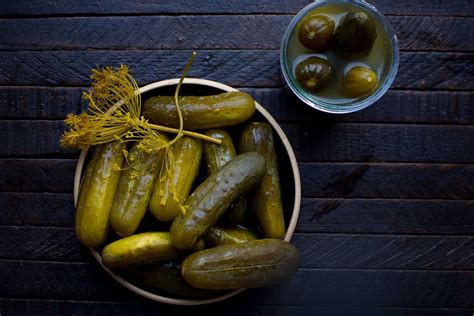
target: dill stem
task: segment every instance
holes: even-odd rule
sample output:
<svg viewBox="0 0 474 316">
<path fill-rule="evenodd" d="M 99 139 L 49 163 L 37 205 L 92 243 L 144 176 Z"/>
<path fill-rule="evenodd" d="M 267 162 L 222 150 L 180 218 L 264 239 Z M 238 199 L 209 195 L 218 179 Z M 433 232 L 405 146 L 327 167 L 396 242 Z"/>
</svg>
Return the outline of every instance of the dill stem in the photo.
<svg viewBox="0 0 474 316">
<path fill-rule="evenodd" d="M 193 137 L 197 138 L 217 144 L 221 144 L 222 142 L 221 140 L 202 134 L 190 131 L 182 130 L 182 134 L 184 135 Z M 152 128 L 156 130 L 166 132 L 178 134 L 180 131 L 180 129 L 173 128 L 149 123 L 148 125 Z"/>
</svg>

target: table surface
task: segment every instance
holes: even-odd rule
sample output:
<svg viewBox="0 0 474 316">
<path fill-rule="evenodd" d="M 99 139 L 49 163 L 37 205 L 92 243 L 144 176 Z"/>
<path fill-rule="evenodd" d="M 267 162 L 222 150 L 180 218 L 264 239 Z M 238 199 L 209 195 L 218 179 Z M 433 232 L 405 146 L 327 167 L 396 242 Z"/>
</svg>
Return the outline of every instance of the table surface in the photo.
<svg viewBox="0 0 474 316">
<path fill-rule="evenodd" d="M 326 115 L 310 109 L 283 90 L 279 72 L 279 48 L 282 35 L 292 16 L 311 1 L 238 0 L 216 1 L 89 0 L 22 0 L 0 2 L 0 298 L 0 314 L 113 313 L 219 312 L 227 314 L 326 315 L 360 314 L 373 315 L 473 314 L 474 301 L 474 4 L 469 0 L 372 0 L 394 26 L 400 42 L 400 70 L 392 88 L 376 105 L 359 113 L 341 116 Z M 251 93 L 280 123 L 294 148 L 301 172 L 303 198 L 300 217 L 293 241 L 302 254 L 301 267 L 292 279 L 278 286 L 248 291 L 224 303 L 194 308 L 173 307 L 148 301 L 128 292 L 109 277 L 73 236 L 73 178 L 78 152 L 61 150 L 57 141 L 64 129 L 62 120 L 68 112 L 78 112 L 85 108 L 80 96 L 90 83 L 90 70 L 98 65 L 128 64 L 139 85 L 177 76 L 193 49 L 199 54 L 188 76 L 219 81 Z"/>
</svg>

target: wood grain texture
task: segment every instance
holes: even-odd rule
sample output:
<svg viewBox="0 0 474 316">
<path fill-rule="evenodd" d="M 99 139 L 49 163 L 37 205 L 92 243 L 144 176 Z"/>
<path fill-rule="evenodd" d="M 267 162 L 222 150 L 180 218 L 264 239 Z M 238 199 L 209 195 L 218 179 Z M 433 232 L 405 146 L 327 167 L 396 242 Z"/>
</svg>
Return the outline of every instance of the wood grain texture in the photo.
<svg viewBox="0 0 474 316">
<path fill-rule="evenodd" d="M 107 17 L 81 17 L 25 19 L 14 19 L 0 20 L 0 29 L 4 30 L 0 35 L 0 49 L 12 51 L 19 50 L 62 50 L 107 49 L 123 50 L 133 49 L 279 49 L 283 35 L 293 16 L 289 15 L 242 15 L 234 16 L 220 15 L 205 16 L 162 16 L 128 17 L 121 16 Z M 418 51 L 474 51 L 474 42 L 465 39 L 473 37 L 474 18 L 415 16 L 397 16 L 389 18 L 398 37 L 401 50 Z"/>
<path fill-rule="evenodd" d="M 474 171 L 474 165 L 432 164 L 402 164 L 330 163 L 300 163 L 299 166 L 302 177 L 302 196 L 309 197 L 349 198 L 390 198 L 441 199 L 474 199 L 474 188 L 472 182 Z M 73 159 L 0 159 L 0 169 L 2 173 L 0 180 L 0 192 L 48 192 L 71 193 L 73 189 L 73 180 L 77 160 Z"/>
<path fill-rule="evenodd" d="M 447 234 L 472 235 L 474 231 L 474 224 L 471 219 L 474 218 L 474 201 L 446 200 L 408 200 L 386 199 L 338 199 L 316 198 L 304 198 L 302 202 L 296 231 L 310 233 L 314 232 L 325 233 L 358 233 L 393 234 Z"/>
<path fill-rule="evenodd" d="M 109 65 L 116 66 L 121 63 L 129 65 L 132 74 L 140 85 L 160 80 L 179 77 L 183 67 L 191 52 L 183 50 L 178 51 L 154 50 L 143 51 L 42 51 L 0 52 L 0 85 L 54 85 L 77 86 L 88 85 L 90 70 L 98 66 Z M 187 76 L 219 81 L 233 86 L 264 87 L 281 86 L 279 58 L 279 52 L 258 50 L 236 51 L 223 50 L 215 51 L 198 51 L 198 56 Z M 400 89 L 462 90 L 472 90 L 474 86 L 474 53 L 461 53 L 405 52 L 400 55 L 400 68 L 393 87 Z"/>
<path fill-rule="evenodd" d="M 474 130 L 474 126 L 407 125 L 371 124 L 356 124 L 321 122 L 317 124 L 281 124 L 292 145 L 298 161 L 315 161 L 406 162 L 468 163 L 474 163 Z M 65 129 L 63 121 L 31 121 L 16 120 L 12 121 L 0 121 L 0 134 L 7 136 L 0 139 L 0 156 L 30 156 L 77 152 L 77 150 L 64 149 L 60 147 L 59 140 Z"/>
<path fill-rule="evenodd" d="M 435 198 L 458 199 L 474 199 L 474 187 L 472 182 L 474 170 L 474 165 L 448 165 L 426 164 L 365 164 L 343 163 L 339 164 L 331 163 L 300 163 L 300 168 L 302 184 L 302 196 L 324 197 L 365 198 L 411 198 L 430 199 Z"/>
<path fill-rule="evenodd" d="M 414 123 L 437 124 L 474 124 L 474 93 L 469 92 L 425 91 L 390 90 L 377 102 L 373 106 L 361 111 L 344 115 L 330 115 L 313 109 L 304 104 L 292 94 L 282 89 L 274 88 L 262 88 L 258 89 L 245 88 L 241 89 L 251 94 L 262 105 L 279 121 L 300 123 L 301 122 L 315 123 L 324 122 L 366 122 L 389 123 Z"/>
<path fill-rule="evenodd" d="M 178 0 L 171 3 L 167 2 L 146 0 L 135 1 L 119 0 L 108 1 L 102 0 L 92 0 L 82 3 L 72 0 L 48 0 L 44 1 L 36 0 L 19 0 L 10 2 L 9 1 L 0 3 L 0 15 L 4 16 L 45 15 L 72 15 L 135 14 L 184 14 L 223 13 L 227 14 L 278 13 L 296 13 L 311 2 L 310 0 L 295 0 L 290 2 L 282 0 L 262 0 L 258 2 L 247 0 L 231 0 L 225 1 L 203 0 L 194 1 L 192 5 L 186 0 Z M 474 16 L 474 10 L 469 0 L 442 0 L 434 2 L 430 0 L 421 0 L 417 1 L 405 0 L 394 1 L 390 0 L 374 0 L 370 2 L 386 14 L 395 14 L 410 15 L 414 14 L 425 15 L 441 15 Z"/>
<path fill-rule="evenodd" d="M 474 231 L 474 224 L 471 220 L 474 216 L 474 201 L 458 200 L 409 200 L 387 199 L 341 199 L 319 198 L 304 198 L 302 202 L 296 232 L 309 233 L 407 234 L 418 235 L 472 235 Z M 64 227 L 73 227 L 74 212 L 73 195 L 68 193 L 38 193 L 0 192 L 0 225 Z"/>
<path fill-rule="evenodd" d="M 474 92 L 423 91 L 389 90 L 385 96 L 373 106 L 368 109 L 347 115 L 328 115 L 312 109 L 305 105 L 290 93 L 280 88 L 240 88 L 250 94 L 280 122 L 367 122 L 390 123 L 456 124 L 474 124 Z M 69 113 L 78 113 L 86 109 L 86 105 L 81 99 L 81 94 L 88 88 L 76 87 L 42 87 L 2 86 L 0 90 L 0 118 L 9 119 L 62 119 Z"/>
<path fill-rule="evenodd" d="M 0 192 L 0 225 L 45 226 L 73 227 L 74 223 L 74 209 L 73 194 L 64 193 L 10 193 Z"/>
<path fill-rule="evenodd" d="M 298 233 L 292 237 L 292 242 L 299 250 L 301 255 L 300 268 L 356 269 L 374 269 L 427 270 L 431 269 L 440 270 L 474 270 L 474 236 L 405 236 L 383 235 L 348 235 L 306 234 Z M 21 260 L 31 260 L 77 262 L 94 262 L 94 259 L 87 248 L 82 246 L 75 236 L 73 228 L 25 227 L 18 227 L 4 226 L 0 232 L 0 259 Z"/>
<path fill-rule="evenodd" d="M 444 307 L 472 308 L 474 300 L 474 272 L 426 271 L 351 270 L 301 269 L 291 279 L 279 285 L 261 289 L 249 290 L 225 302 L 227 307 L 240 304 L 259 305 L 324 306 L 367 306 L 390 307 L 396 306 L 411 307 Z M 4 298 L 31 298 L 42 299 L 112 301 L 136 301 L 136 296 L 119 286 L 96 264 L 84 264 L 14 261 L 0 261 L 0 270 L 8 272 L 0 284 L 0 295 Z"/>
<path fill-rule="evenodd" d="M 426 308 L 380 307 L 376 308 L 358 307 L 346 307 L 336 306 L 332 307 L 294 306 L 268 306 L 241 304 L 232 304 L 230 309 L 228 301 L 205 306 L 198 306 L 192 307 L 194 313 L 237 315 L 266 315 L 283 316 L 306 315 L 335 316 L 345 315 L 352 316 L 401 316 L 443 316 L 447 315 L 458 316 L 470 315 L 474 309 L 460 308 Z M 55 314 L 100 315 L 106 314 L 121 315 L 139 314 L 144 315 L 156 315 L 185 313 L 189 312 L 189 308 L 154 303 L 146 301 L 122 302 L 73 301 L 22 299 L 0 299 L 0 313 L 7 315 L 51 315 Z"/>
<path fill-rule="evenodd" d="M 53 159 L 0 159 L 0 168 L 2 175 L 0 178 L 0 191 L 11 191 L 16 192 L 20 191 L 45 192 L 73 192 L 73 186 L 75 167 L 77 163 L 76 159 L 67 160 Z"/>
<path fill-rule="evenodd" d="M 10 118 L 32 119 L 37 118 L 52 119 L 57 118 L 64 119 L 68 113 L 78 113 L 86 109 L 86 104 L 82 102 L 81 95 L 85 88 L 53 87 L 0 87 L 0 117 L 5 119 Z"/>
</svg>

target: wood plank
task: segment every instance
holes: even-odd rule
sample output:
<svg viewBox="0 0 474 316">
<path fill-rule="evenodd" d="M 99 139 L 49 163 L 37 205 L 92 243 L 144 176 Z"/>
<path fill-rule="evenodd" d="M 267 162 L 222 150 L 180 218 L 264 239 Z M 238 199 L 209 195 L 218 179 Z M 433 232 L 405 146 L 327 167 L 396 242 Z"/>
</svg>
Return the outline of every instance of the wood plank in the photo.
<svg viewBox="0 0 474 316">
<path fill-rule="evenodd" d="M 472 308 L 474 303 L 474 272 L 422 271 L 353 270 L 337 270 L 319 269 L 309 270 L 301 269 L 289 280 L 279 285 L 261 289 L 248 290 L 225 303 L 228 307 L 245 303 L 251 305 L 343 306 L 414 307 Z M 96 264 L 82 264 L 16 261 L 0 261 L 0 271 L 7 272 L 0 285 L 0 295 L 4 298 L 24 298 L 74 300 L 110 300 L 126 302 L 136 301 L 136 296 L 119 286 Z"/>
<path fill-rule="evenodd" d="M 253 95 L 256 100 L 268 110 L 278 121 L 291 122 L 306 122 L 310 123 L 321 122 L 352 122 L 401 123 L 451 124 L 474 124 L 474 94 L 470 92 L 423 91 L 390 90 L 376 104 L 364 110 L 355 113 L 344 115 L 330 115 L 315 110 L 302 103 L 292 94 L 282 89 L 274 88 L 261 88 L 255 89 L 243 88 L 243 90 Z"/>
<path fill-rule="evenodd" d="M 312 123 L 304 124 L 281 124 L 292 145 L 298 160 L 303 161 L 312 161 L 409 162 L 473 163 L 474 157 L 474 126 L 406 125 L 334 123 L 330 122 L 321 122 L 317 124 Z M 0 156 L 24 156 L 47 155 L 78 152 L 75 150 L 60 148 L 59 140 L 65 129 L 62 121 L 29 121 L 20 120 L 8 121 L 0 121 L 0 134 L 7 136 L 0 139 Z"/>
<path fill-rule="evenodd" d="M 50 119 L 58 118 L 63 119 L 69 113 L 79 113 L 86 108 L 86 104 L 82 101 L 81 94 L 86 89 L 74 87 L 0 87 L 0 117 L 5 119 L 12 118 L 33 119 L 37 118 Z"/>
<path fill-rule="evenodd" d="M 302 177 L 302 196 L 309 197 L 347 198 L 395 198 L 436 199 L 474 199 L 474 187 L 472 183 L 474 171 L 474 166 L 470 165 L 435 164 L 387 164 L 333 163 L 300 163 L 299 166 Z M 0 159 L 0 169 L 2 173 L 0 180 L 0 192 L 51 192 L 72 193 L 74 174 L 77 160 L 73 159 Z"/>
<path fill-rule="evenodd" d="M 472 235 L 474 231 L 474 225 L 470 219 L 474 217 L 474 201 L 454 200 L 407 200 L 385 199 L 348 199 L 304 198 L 301 204 L 301 209 L 296 231 L 303 233 L 332 233 L 387 234 Z M 74 214 L 73 195 L 68 193 L 28 193 L 0 192 L 0 225 L 73 227 Z"/>
<path fill-rule="evenodd" d="M 344 163 L 340 164 L 328 163 L 300 163 L 300 171 L 302 175 L 302 196 L 322 197 L 365 198 L 413 198 L 430 199 L 434 198 L 461 199 L 474 199 L 473 173 L 474 165 L 446 165 L 424 164 L 364 164 Z"/>
<path fill-rule="evenodd" d="M 4 239 L 0 241 L 0 259 L 32 260 L 61 261 L 72 262 L 94 262 L 95 260 L 87 247 L 82 246 L 75 236 L 73 228 L 57 228 L 36 227 L 6 226 L 1 229 L 0 234 Z"/>
<path fill-rule="evenodd" d="M 228 307 L 228 301 L 210 305 L 192 307 L 194 313 L 206 313 L 231 315 L 272 315 L 276 316 L 311 315 L 338 316 L 342 315 L 361 316 L 377 316 L 381 315 L 390 316 L 444 316 L 448 314 L 454 316 L 462 316 L 469 315 L 470 309 L 456 308 L 405 308 L 401 307 L 375 308 L 353 308 L 335 306 L 331 307 L 297 306 L 268 306 L 243 304 L 237 305 L 232 303 L 232 308 Z M 67 301 L 51 300 L 19 299 L 0 299 L 0 313 L 7 315 L 52 315 L 59 314 L 96 315 L 111 314 L 115 315 L 130 314 L 156 314 L 157 304 L 150 301 L 128 302 Z M 160 314 L 184 313 L 189 312 L 189 308 L 159 304 Z"/>
<path fill-rule="evenodd" d="M 470 235 L 474 232 L 474 224 L 471 219 L 474 218 L 474 201 L 438 200 L 403 200 L 381 199 L 336 199 L 306 198 L 302 200 L 300 214 L 296 231 L 310 233 L 363 233 L 386 234 L 447 234 Z"/>
<path fill-rule="evenodd" d="M 17 50 L 67 50 L 90 49 L 114 49 L 118 50 L 141 49 L 279 49 L 282 37 L 293 16 L 289 15 L 240 15 L 236 16 L 220 15 L 201 15 L 197 16 L 134 16 L 54 18 L 24 19 L 14 19 L 0 20 L 0 29 L 4 30 L 0 35 L 0 49 L 12 51 Z M 401 50 L 418 51 L 474 51 L 474 42 L 465 40 L 474 36 L 472 28 L 474 18 L 417 16 L 396 16 L 389 18 L 398 36 Z M 211 37 L 208 30 L 213 30 Z"/>
<path fill-rule="evenodd" d="M 150 50 L 146 51 L 134 50 L 132 51 L 44 51 L 0 52 L 0 85 L 52 85 L 79 86 L 89 84 L 89 71 L 99 65 L 117 65 L 123 63 L 129 65 L 132 73 L 139 85 L 179 76 L 191 51 Z M 281 86 L 279 59 L 279 51 L 268 50 L 246 51 L 233 50 L 206 51 L 198 51 L 198 56 L 187 76 L 219 81 L 233 86 L 264 87 Z M 474 86 L 474 54 L 468 53 L 402 52 L 400 58 L 400 66 L 398 75 L 392 87 L 400 89 L 461 90 L 472 90 Z"/>
<path fill-rule="evenodd" d="M 68 193 L 10 193 L 0 192 L 0 225 L 48 226 L 73 227 L 74 215 L 74 210 L 73 195 Z"/>
<path fill-rule="evenodd" d="M 308 0 L 295 0 L 290 2 L 282 0 L 262 0 L 257 2 L 250 0 L 230 0 L 217 2 L 210 0 L 199 0 L 190 5 L 186 0 L 178 0 L 171 2 L 140 1 L 131 5 L 129 1 L 123 0 L 106 1 L 102 0 L 92 0 L 82 3 L 72 0 L 49 0 L 45 1 L 17 0 L 17 1 L 0 3 L 0 16 L 27 16 L 50 15 L 73 15 L 136 14 L 200 14 L 207 13 L 244 14 L 255 13 L 259 14 L 266 13 L 296 13 L 312 1 Z M 373 0 L 370 2 L 385 14 L 416 15 L 441 15 L 474 16 L 474 10 L 469 0 L 443 0 L 434 2 L 430 0 L 420 0 L 416 1 L 406 0 L 393 1 L 389 0 Z"/>
<path fill-rule="evenodd" d="M 446 126 L 432 126 L 373 124 L 343 124 L 321 123 L 317 125 L 313 124 L 300 125 L 286 124 L 281 125 L 289 139 L 298 160 L 309 161 L 375 161 L 398 162 L 439 162 L 468 163 L 474 161 L 474 127 Z"/>
<path fill-rule="evenodd" d="M 0 169 L 2 173 L 2 177 L 0 177 L 0 191 L 17 192 L 25 191 L 38 192 L 73 192 L 73 186 L 75 167 L 77 163 L 77 159 L 62 160 L 58 159 L 0 159 Z"/>
<path fill-rule="evenodd" d="M 408 236 L 386 235 L 347 235 L 308 234 L 296 233 L 292 239 L 292 243 L 299 249 L 301 256 L 300 268 L 356 269 L 374 269 L 429 270 L 474 270 L 474 236 Z M 0 259 L 19 260 L 63 261 L 68 262 L 91 262 L 95 260 L 87 249 L 81 245 L 75 236 L 73 228 L 28 227 L 6 226 L 0 230 Z"/>
<path fill-rule="evenodd" d="M 346 115 L 328 115 L 310 108 L 305 105 L 290 93 L 280 88 L 240 88 L 245 92 L 249 93 L 279 121 L 285 122 L 358 122 L 399 123 L 456 124 L 474 124 L 474 92 L 422 91 L 390 90 L 377 104 L 365 110 Z M 0 118 L 9 119 L 62 119 L 69 113 L 78 113 L 85 109 L 87 105 L 81 100 L 81 94 L 87 88 L 77 87 L 23 87 L 19 86 L 11 87 L 5 86 L 0 88 Z"/>
</svg>

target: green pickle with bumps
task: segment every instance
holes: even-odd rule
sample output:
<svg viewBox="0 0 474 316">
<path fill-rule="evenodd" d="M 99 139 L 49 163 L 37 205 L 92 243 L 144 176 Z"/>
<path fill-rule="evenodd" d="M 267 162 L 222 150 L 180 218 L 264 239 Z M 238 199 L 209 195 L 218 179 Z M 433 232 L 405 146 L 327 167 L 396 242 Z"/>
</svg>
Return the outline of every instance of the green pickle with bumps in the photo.
<svg viewBox="0 0 474 316">
<path fill-rule="evenodd" d="M 253 192 L 250 198 L 253 209 L 256 215 L 265 237 L 281 239 L 285 236 L 285 225 L 280 185 L 280 181 L 275 141 L 272 128 L 268 123 L 260 122 L 253 122 L 244 127 L 240 137 L 239 148 L 240 153 L 252 151 L 258 152 L 265 157 L 266 167 L 266 174 Z"/>
<path fill-rule="evenodd" d="M 164 158 L 165 150 L 158 150 L 149 152 L 141 149 L 139 143 L 135 143 L 129 152 L 128 157 L 128 164 L 124 169 L 121 174 L 116 194 L 112 206 L 110 217 L 110 224 L 113 229 L 119 236 L 124 237 L 132 235 L 138 227 L 148 207 L 155 181 L 159 175 L 161 164 Z"/>
<path fill-rule="evenodd" d="M 196 288 L 217 290 L 261 287 L 277 283 L 291 276 L 297 269 L 299 262 L 299 254 L 297 249 L 291 244 L 282 240 L 272 239 L 263 239 L 221 246 L 197 252 L 187 257 L 182 264 L 182 275 L 187 282 Z"/>
<path fill-rule="evenodd" d="M 229 161 L 237 155 L 233 142 L 229 133 L 222 129 L 212 129 L 205 132 L 205 135 L 221 140 L 221 144 L 216 144 L 208 142 L 204 143 L 204 154 L 208 175 L 216 172 L 224 166 Z M 220 225 L 231 227 L 242 223 L 244 220 L 247 208 L 247 201 L 245 197 L 241 196 L 230 205 L 228 209 L 219 220 Z"/>
<path fill-rule="evenodd" d="M 152 196 L 150 200 L 149 208 L 151 212 L 158 220 L 165 221 L 171 221 L 181 210 L 181 206 L 185 201 L 189 195 L 193 183 L 198 173 L 201 159 L 202 145 L 201 140 L 192 137 L 182 136 L 171 148 L 172 154 L 175 161 L 170 172 L 163 172 L 155 183 Z"/>
<path fill-rule="evenodd" d="M 218 220 L 233 201 L 252 188 L 259 183 L 265 174 L 266 168 L 265 160 L 263 156 L 255 152 L 249 152 L 235 157 L 217 172 L 212 174 L 202 183 L 201 183 L 185 202 L 186 214 L 181 213 L 176 216 L 172 223 L 170 231 L 172 242 L 179 249 L 190 249 L 199 241 Z"/>
</svg>

